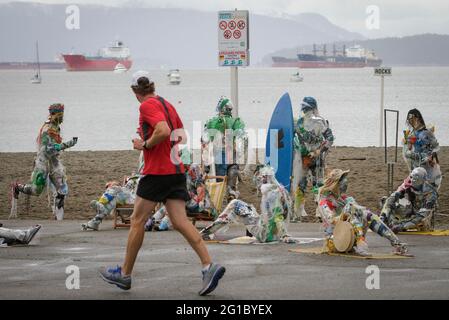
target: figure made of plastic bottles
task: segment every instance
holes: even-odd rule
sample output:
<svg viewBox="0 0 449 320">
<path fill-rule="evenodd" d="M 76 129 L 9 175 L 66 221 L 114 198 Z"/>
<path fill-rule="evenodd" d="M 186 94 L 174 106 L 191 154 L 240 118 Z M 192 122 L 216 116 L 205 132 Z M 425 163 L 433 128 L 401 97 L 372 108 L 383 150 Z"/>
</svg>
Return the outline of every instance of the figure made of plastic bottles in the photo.
<svg viewBox="0 0 449 320">
<path fill-rule="evenodd" d="M 417 229 L 421 231 L 430 231 L 433 227 L 432 220 L 435 209 L 437 205 L 438 197 L 438 193 L 435 186 L 427 180 L 427 171 L 423 168 L 419 167 L 414 169 L 397 190 L 390 195 L 386 200 L 382 210 L 381 218 L 395 233 L 412 229 Z M 405 205 L 400 202 L 401 199 L 406 199 Z"/>
<path fill-rule="evenodd" d="M 7 245 L 5 246 L 16 245 L 26 245 L 30 243 L 36 234 L 41 228 L 41 225 L 36 225 L 32 227 L 25 229 L 15 229 L 3 228 L 0 223 L 0 246 Z"/>
<path fill-rule="evenodd" d="M 189 216 L 197 214 L 208 214 L 213 217 L 217 217 L 217 211 L 215 208 L 205 184 L 205 176 L 201 169 L 201 166 L 197 164 L 190 164 L 186 173 L 186 186 L 189 193 L 190 199 L 186 204 L 186 211 Z M 153 217 L 148 220 L 145 226 L 145 230 L 150 231 L 153 227 L 157 231 L 165 231 L 173 228 L 165 206 L 161 206 L 153 216 Z"/>
<path fill-rule="evenodd" d="M 235 118 L 232 115 L 233 106 L 230 100 L 225 97 L 221 97 L 216 107 L 217 115 L 206 122 L 202 138 L 202 154 L 204 162 L 206 166 L 206 172 L 210 173 L 210 166 L 214 164 L 215 170 L 214 175 L 221 176 L 228 176 L 228 199 L 238 198 L 239 194 L 237 187 L 238 181 L 242 181 L 239 174 L 239 164 L 244 164 L 247 153 L 248 138 L 245 129 L 245 124 L 239 117 Z"/>
<path fill-rule="evenodd" d="M 130 177 L 125 177 L 124 181 L 122 185 L 117 181 L 111 181 L 106 183 L 104 192 L 98 200 L 92 200 L 90 206 L 95 212 L 96 214 L 89 222 L 81 224 L 82 230 L 99 230 L 99 226 L 105 217 L 107 217 L 115 209 L 117 205 L 125 205 L 134 204 L 136 196 L 137 188 L 143 167 L 144 166 L 143 153 L 140 154 L 140 155 L 137 173 L 133 173 Z"/>
<path fill-rule="evenodd" d="M 408 129 L 404 130 L 403 147 L 403 157 L 410 171 L 418 167 L 421 167 L 425 169 L 427 173 L 427 180 L 435 186 L 438 190 L 441 184 L 442 176 L 438 158 L 439 145 L 432 129 L 428 129 L 419 110 L 413 109 L 408 112 L 407 121 Z"/>
<path fill-rule="evenodd" d="M 326 156 L 334 141 L 334 136 L 327 120 L 319 115 L 316 100 L 312 97 L 305 97 L 301 104 L 301 109 L 302 115 L 298 120 L 295 129 L 294 137 L 295 153 L 295 162 L 293 175 L 295 184 L 291 187 L 294 194 L 294 209 L 292 217 L 293 222 L 298 221 L 303 216 L 307 216 L 305 209 L 305 194 L 310 179 L 314 193 L 317 194 L 318 188 L 323 185 Z"/>
<path fill-rule="evenodd" d="M 403 255 L 407 255 L 407 247 L 405 243 L 401 243 L 399 239 L 387 225 L 383 223 L 379 216 L 364 207 L 357 204 L 354 199 L 346 194 L 348 184 L 347 175 L 349 171 L 345 171 L 338 169 L 334 169 L 326 179 L 323 186 L 319 191 L 319 204 L 316 212 L 321 216 L 325 230 L 326 244 L 329 251 L 335 252 L 335 247 L 333 243 L 333 234 L 335 226 L 338 221 L 348 221 L 353 227 L 355 235 L 355 241 L 353 249 L 357 254 L 365 256 L 370 255 L 365 237 L 368 229 L 389 240 L 393 248 L 393 253 Z"/>
<path fill-rule="evenodd" d="M 236 199 L 231 201 L 215 221 L 200 232 L 204 239 L 212 239 L 217 231 L 225 229 L 231 223 L 241 224 L 245 225 L 248 233 L 255 237 L 261 243 L 277 241 L 291 242 L 292 240 L 288 234 L 287 229 L 285 224 L 291 212 L 291 201 L 288 193 L 283 186 L 278 183 L 274 176 L 274 169 L 268 166 L 264 166 L 256 172 L 256 186 L 260 189 L 262 196 L 260 207 L 261 209 L 261 214 L 258 213 L 254 206 L 243 201 Z"/>
<path fill-rule="evenodd" d="M 50 114 L 47 121 L 43 125 L 40 130 L 37 140 L 38 151 L 36 156 L 34 169 L 31 176 L 31 182 L 28 184 L 21 184 L 16 182 L 12 184 L 12 200 L 11 217 L 17 216 L 17 200 L 21 192 L 28 195 L 39 196 L 43 191 L 49 182 L 50 186 L 53 191 L 54 205 L 53 212 L 58 220 L 62 220 L 64 212 L 64 199 L 68 192 L 64 166 L 59 158 L 61 151 L 72 147 L 77 143 L 78 137 L 73 137 L 70 141 L 63 142 L 60 132 L 60 126 L 63 122 L 64 108 L 63 104 L 58 103 L 50 105 L 49 109 Z"/>
</svg>

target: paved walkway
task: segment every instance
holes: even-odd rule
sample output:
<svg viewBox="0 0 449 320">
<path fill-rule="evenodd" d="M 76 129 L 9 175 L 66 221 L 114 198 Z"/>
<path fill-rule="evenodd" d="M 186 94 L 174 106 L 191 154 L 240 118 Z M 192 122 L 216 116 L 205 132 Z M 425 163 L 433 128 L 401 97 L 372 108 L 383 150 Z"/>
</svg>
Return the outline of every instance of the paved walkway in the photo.
<svg viewBox="0 0 449 320">
<path fill-rule="evenodd" d="M 7 227 L 23 227 L 39 223 L 44 226 L 30 246 L 0 248 L 0 299 L 207 299 L 411 299 L 449 299 L 449 237 L 413 236 L 401 236 L 410 245 L 412 253 L 417 256 L 412 259 L 380 260 L 366 260 L 320 255 L 307 255 L 287 251 L 299 245 L 278 244 L 274 245 L 235 245 L 213 244 L 208 245 L 214 260 L 226 266 L 227 271 L 216 291 L 210 297 L 200 297 L 196 294 L 201 285 L 199 261 L 191 249 L 177 232 L 155 232 L 147 233 L 133 276 L 133 288 L 126 292 L 103 282 L 98 275 L 97 269 L 101 266 L 121 263 L 124 256 L 128 230 L 113 230 L 111 221 L 105 222 L 99 232 L 82 232 L 79 226 L 82 221 L 2 221 Z M 321 237 L 320 225 L 314 224 L 290 224 L 290 234 L 295 237 Z M 72 264 L 80 268 L 80 290 L 70 290 L 66 289 L 66 268 Z M 368 290 L 365 285 L 368 275 L 365 268 L 376 264 L 380 269 L 380 290 Z M 386 253 L 390 251 L 389 242 L 369 232 L 368 241 L 372 251 Z M 241 226 L 232 226 L 227 235 L 243 236 L 245 232 Z M 321 242 L 301 246 L 305 248 L 320 246 Z"/>
</svg>

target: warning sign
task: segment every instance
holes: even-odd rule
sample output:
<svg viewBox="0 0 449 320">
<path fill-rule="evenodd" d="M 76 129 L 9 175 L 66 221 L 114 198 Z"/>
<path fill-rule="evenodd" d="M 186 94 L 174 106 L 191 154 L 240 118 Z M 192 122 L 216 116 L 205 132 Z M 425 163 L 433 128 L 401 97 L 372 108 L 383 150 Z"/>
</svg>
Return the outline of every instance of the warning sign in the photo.
<svg viewBox="0 0 449 320">
<path fill-rule="evenodd" d="M 219 66 L 248 66 L 249 64 L 249 57 L 247 53 L 247 51 L 232 51 L 228 52 L 219 52 Z"/>
<path fill-rule="evenodd" d="M 241 20 L 239 20 L 237 24 L 238 28 L 241 30 L 243 30 L 246 26 L 246 25 L 245 21 Z"/>
<path fill-rule="evenodd" d="M 218 11 L 218 44 L 220 52 L 240 52 L 249 50 L 249 31 L 248 24 L 249 12 L 246 10 L 233 10 L 229 11 Z"/>
<path fill-rule="evenodd" d="M 223 34 L 225 39 L 230 39 L 232 36 L 232 32 L 229 30 L 225 30 Z"/>
<path fill-rule="evenodd" d="M 221 21 L 219 24 L 220 29 L 222 30 L 226 30 L 228 26 L 226 21 Z"/>
<path fill-rule="evenodd" d="M 246 10 L 235 10 L 233 11 L 218 11 L 218 36 L 219 66 L 249 66 L 249 12 Z"/>
</svg>

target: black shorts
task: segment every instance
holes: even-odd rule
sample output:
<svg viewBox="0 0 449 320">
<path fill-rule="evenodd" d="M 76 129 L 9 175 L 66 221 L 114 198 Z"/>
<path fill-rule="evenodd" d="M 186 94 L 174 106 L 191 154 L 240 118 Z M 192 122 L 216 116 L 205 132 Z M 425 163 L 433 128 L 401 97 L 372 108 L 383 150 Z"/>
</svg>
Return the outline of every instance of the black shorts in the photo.
<svg viewBox="0 0 449 320">
<path fill-rule="evenodd" d="M 137 190 L 137 195 L 142 198 L 150 201 L 157 202 L 161 202 L 165 203 L 167 199 L 177 199 L 187 201 L 191 200 L 186 186 L 186 178 L 184 174 L 174 174 L 172 175 L 146 175 L 140 179 Z"/>
</svg>

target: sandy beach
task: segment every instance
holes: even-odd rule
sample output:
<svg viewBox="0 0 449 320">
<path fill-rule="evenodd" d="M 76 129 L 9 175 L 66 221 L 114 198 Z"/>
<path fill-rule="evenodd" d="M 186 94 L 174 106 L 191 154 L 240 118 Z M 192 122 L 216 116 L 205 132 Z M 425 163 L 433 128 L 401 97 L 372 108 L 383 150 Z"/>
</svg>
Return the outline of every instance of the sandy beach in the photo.
<svg viewBox="0 0 449 320">
<path fill-rule="evenodd" d="M 122 180 L 124 175 L 128 175 L 136 168 L 139 155 L 138 151 L 65 151 L 61 157 L 66 167 L 69 190 L 69 195 L 66 201 L 65 219 L 87 219 L 93 216 L 94 212 L 89 207 L 89 202 L 99 197 L 103 190 L 105 182 L 111 180 Z M 328 169 L 338 168 L 351 170 L 349 177 L 350 184 L 348 192 L 362 205 L 366 206 L 373 210 L 378 210 L 379 199 L 387 193 L 387 166 L 384 162 L 384 149 L 375 147 L 335 147 L 328 156 Z M 8 194 L 11 181 L 28 182 L 33 168 L 35 153 L 0 153 L 0 185 L 1 197 L 0 219 L 8 219 L 10 208 Z M 45 192 L 39 197 L 31 197 L 29 212 L 26 212 L 25 195 L 19 198 L 18 212 L 20 219 L 52 219 L 52 213 L 48 206 L 47 193 Z M 437 216 L 437 224 L 444 225 L 449 224 L 449 188 L 448 183 L 444 177 L 440 191 L 438 212 L 443 215 Z M 258 205 L 259 201 L 250 178 L 245 177 L 244 183 L 240 184 L 241 198 L 245 201 Z M 399 151 L 399 158 L 395 170 L 395 186 L 398 186 L 407 175 L 407 170 Z M 440 153 L 440 160 L 443 176 L 447 176 L 449 172 L 449 147 L 442 147 Z M 306 209 L 310 216 L 314 215 L 315 209 L 310 192 L 307 197 Z M 393 148 L 388 151 L 393 155 Z M 308 220 L 314 221 L 312 217 Z"/>
</svg>

